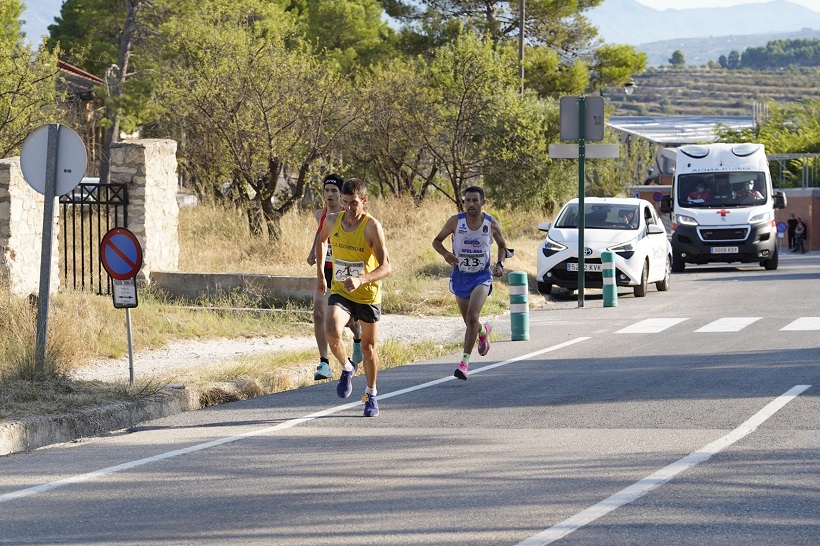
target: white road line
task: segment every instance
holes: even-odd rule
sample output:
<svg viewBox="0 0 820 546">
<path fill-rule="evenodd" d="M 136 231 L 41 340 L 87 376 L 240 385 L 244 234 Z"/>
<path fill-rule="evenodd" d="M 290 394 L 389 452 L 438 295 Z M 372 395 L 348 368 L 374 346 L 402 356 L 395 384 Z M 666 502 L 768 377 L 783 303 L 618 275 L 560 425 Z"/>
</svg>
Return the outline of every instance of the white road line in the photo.
<svg viewBox="0 0 820 546">
<path fill-rule="evenodd" d="M 669 481 L 678 474 L 708 460 L 714 455 L 748 435 L 797 396 L 812 386 L 810 385 L 797 385 L 768 404 L 745 422 L 728 434 L 607 498 L 595 505 L 521 542 L 516 546 L 540 546 L 549 544 L 562 538 L 614 510 L 632 502 Z"/>
<path fill-rule="evenodd" d="M 684 321 L 689 320 L 686 318 L 653 318 L 640 321 L 614 333 L 619 334 L 650 333 L 658 333 Z"/>
<path fill-rule="evenodd" d="M 781 331 L 797 331 L 820 330 L 820 317 L 800 317 L 781 329 Z"/>
<path fill-rule="evenodd" d="M 735 332 L 739 331 L 762 318 L 763 317 L 726 317 L 714 321 L 694 331 L 697 332 Z"/>
<path fill-rule="evenodd" d="M 85 482 L 108 475 L 129 470 L 152 463 L 204 450 L 248 438 L 288 429 L 324 416 L 330 415 L 362 405 L 361 400 L 333 407 L 298 418 L 286 421 L 274 426 L 254 430 L 241 434 L 222 438 L 118 465 L 23 489 L 0 495 L 0 504 L 32 495 L 45 492 L 71 484 Z M 561 349 L 589 339 L 591 337 L 580 337 L 572 340 L 507 360 L 470 371 L 471 375 Z M 453 375 L 407 388 L 379 395 L 380 400 L 386 399 L 426 388 L 456 379 Z"/>
</svg>

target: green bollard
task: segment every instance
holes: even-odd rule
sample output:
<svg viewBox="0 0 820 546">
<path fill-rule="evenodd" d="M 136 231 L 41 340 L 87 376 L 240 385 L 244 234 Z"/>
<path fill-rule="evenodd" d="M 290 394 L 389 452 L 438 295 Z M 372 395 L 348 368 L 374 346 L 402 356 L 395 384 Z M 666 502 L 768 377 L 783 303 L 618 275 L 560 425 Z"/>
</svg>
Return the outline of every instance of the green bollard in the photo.
<svg viewBox="0 0 820 546">
<path fill-rule="evenodd" d="M 615 278 L 616 269 L 614 264 L 615 252 L 608 250 L 601 253 L 602 265 L 603 287 L 603 297 L 604 307 L 615 307 L 618 305 L 617 300 L 617 286 Z"/>
<path fill-rule="evenodd" d="M 513 271 L 508 274 L 510 299 L 511 335 L 512 341 L 529 340 L 529 318 L 528 295 L 528 282 L 526 272 L 518 271 Z"/>
</svg>

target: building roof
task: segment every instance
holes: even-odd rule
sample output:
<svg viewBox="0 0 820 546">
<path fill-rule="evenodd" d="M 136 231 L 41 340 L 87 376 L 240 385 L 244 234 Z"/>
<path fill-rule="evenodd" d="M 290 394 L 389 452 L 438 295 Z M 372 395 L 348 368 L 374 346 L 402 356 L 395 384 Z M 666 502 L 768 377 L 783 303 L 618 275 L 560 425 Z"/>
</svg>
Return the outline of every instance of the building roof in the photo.
<svg viewBox="0 0 820 546">
<path fill-rule="evenodd" d="M 673 147 L 686 144 L 715 142 L 717 125 L 725 125 L 735 130 L 748 129 L 755 127 L 755 120 L 753 116 L 612 116 L 607 124 L 612 128 L 628 134 L 633 134 L 660 145 Z"/>
<path fill-rule="evenodd" d="M 93 96 L 93 87 L 103 84 L 103 80 L 100 78 L 62 61 L 58 61 L 57 66 L 59 70 L 58 82 L 66 91 L 70 95 L 76 96 L 82 100 L 90 100 Z"/>
</svg>

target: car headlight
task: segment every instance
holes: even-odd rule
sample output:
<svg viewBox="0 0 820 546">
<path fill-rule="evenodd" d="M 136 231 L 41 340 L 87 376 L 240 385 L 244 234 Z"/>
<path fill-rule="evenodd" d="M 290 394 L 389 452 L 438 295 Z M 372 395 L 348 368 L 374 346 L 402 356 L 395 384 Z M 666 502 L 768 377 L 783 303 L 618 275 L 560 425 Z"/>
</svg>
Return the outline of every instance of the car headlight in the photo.
<svg viewBox="0 0 820 546">
<path fill-rule="evenodd" d="M 637 240 L 632 240 L 632 241 L 611 247 L 608 249 L 616 253 L 629 252 L 633 252 L 636 250 L 636 246 Z"/>
<path fill-rule="evenodd" d="M 755 215 L 749 219 L 750 224 L 765 222 L 770 222 L 773 215 L 771 211 L 768 211 L 763 213 Z"/>
<path fill-rule="evenodd" d="M 676 217 L 676 223 L 680 225 L 698 225 L 698 222 L 693 218 L 679 213 Z"/>
<path fill-rule="evenodd" d="M 546 236 L 543 247 L 545 251 L 549 251 L 553 253 L 556 252 L 561 251 L 567 248 L 567 247 L 550 239 L 550 238 Z"/>
</svg>

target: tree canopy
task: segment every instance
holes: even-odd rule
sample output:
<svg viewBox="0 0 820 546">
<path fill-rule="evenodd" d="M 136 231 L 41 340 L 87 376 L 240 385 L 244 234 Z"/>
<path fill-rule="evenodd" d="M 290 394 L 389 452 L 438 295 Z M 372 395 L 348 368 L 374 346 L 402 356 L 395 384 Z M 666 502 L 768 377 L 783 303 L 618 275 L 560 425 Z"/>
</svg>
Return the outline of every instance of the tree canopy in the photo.
<svg viewBox="0 0 820 546">
<path fill-rule="evenodd" d="M 202 195 L 229 200 L 246 209 L 253 230 L 276 239 L 279 216 L 303 202 L 311 187 L 320 195 L 321 177 L 330 170 L 362 176 L 373 182 L 373 192 L 406 195 L 417 203 L 436 190 L 460 207 L 460 192 L 467 184 L 483 183 L 501 206 L 513 203 L 547 207 L 573 194 L 572 168 L 547 158 L 547 144 L 558 140 L 558 95 L 591 92 L 625 82 L 645 67 L 646 56 L 625 45 L 603 44 L 583 14 L 603 0 L 529 0 L 525 17 L 524 90 L 518 74 L 519 15 L 515 3 L 486 0 L 377 1 L 368 0 L 65 0 L 47 43 L 51 51 L 65 50 L 66 60 L 106 80 L 98 95 L 105 103 L 99 123 L 114 133 L 140 128 L 145 136 L 177 139 L 183 180 Z M 592 169 L 594 189 L 629 183 L 606 169 Z"/>
</svg>

